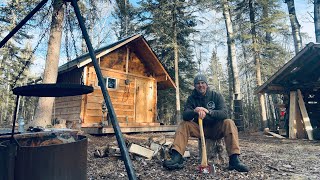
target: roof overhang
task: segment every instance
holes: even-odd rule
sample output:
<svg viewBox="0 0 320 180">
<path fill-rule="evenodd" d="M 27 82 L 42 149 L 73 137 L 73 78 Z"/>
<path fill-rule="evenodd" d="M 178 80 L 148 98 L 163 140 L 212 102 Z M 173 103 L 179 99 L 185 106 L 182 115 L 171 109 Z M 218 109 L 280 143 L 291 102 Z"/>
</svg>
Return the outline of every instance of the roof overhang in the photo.
<svg viewBox="0 0 320 180">
<path fill-rule="evenodd" d="M 159 89 L 172 88 L 177 88 L 174 82 L 161 63 L 153 51 L 148 44 L 143 36 L 138 34 L 112 44 L 102 48 L 95 50 L 96 58 L 99 58 L 110 53 L 119 48 L 125 46 L 129 47 L 131 51 L 132 51 L 138 56 L 149 71 L 153 73 L 153 75 L 157 81 Z M 59 67 L 59 74 L 69 71 L 76 68 L 80 68 L 92 62 L 92 61 L 88 53 L 87 53 Z"/>
<path fill-rule="evenodd" d="M 291 90 L 302 89 L 309 89 L 320 88 L 320 44 L 308 43 L 303 49 L 272 76 L 262 85 L 258 87 L 255 91 L 256 95 L 258 93 L 281 94 Z"/>
</svg>

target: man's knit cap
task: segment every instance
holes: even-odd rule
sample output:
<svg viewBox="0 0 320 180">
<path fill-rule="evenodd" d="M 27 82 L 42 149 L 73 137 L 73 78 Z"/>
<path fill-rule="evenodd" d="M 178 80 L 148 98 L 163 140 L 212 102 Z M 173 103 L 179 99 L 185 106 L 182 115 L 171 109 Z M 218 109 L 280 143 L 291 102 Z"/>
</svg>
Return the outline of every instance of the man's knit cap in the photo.
<svg viewBox="0 0 320 180">
<path fill-rule="evenodd" d="M 204 81 L 207 85 L 207 79 L 203 74 L 199 74 L 195 76 L 194 81 L 194 85 L 195 85 L 200 81 Z"/>
</svg>

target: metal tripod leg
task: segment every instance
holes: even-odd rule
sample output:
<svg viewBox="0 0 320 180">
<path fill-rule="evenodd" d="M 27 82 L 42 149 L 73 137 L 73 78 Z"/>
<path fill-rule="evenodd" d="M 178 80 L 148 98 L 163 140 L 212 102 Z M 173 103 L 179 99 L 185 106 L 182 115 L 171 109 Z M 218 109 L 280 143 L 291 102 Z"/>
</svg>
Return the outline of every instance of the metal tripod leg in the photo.
<svg viewBox="0 0 320 180">
<path fill-rule="evenodd" d="M 87 45 L 90 57 L 91 57 L 94 68 L 96 72 L 99 83 L 98 83 L 101 88 L 104 99 L 107 106 L 108 111 L 110 114 L 111 123 L 112 123 L 115 134 L 123 157 L 128 176 L 128 178 L 133 180 L 137 179 L 129 156 L 128 150 L 125 144 L 119 125 L 115 112 L 111 103 L 111 100 L 107 90 L 106 87 L 100 67 L 94 53 L 94 51 L 90 40 L 82 17 L 77 2 L 77 0 L 71 0 L 71 4 L 74 8 L 82 33 Z"/>
</svg>

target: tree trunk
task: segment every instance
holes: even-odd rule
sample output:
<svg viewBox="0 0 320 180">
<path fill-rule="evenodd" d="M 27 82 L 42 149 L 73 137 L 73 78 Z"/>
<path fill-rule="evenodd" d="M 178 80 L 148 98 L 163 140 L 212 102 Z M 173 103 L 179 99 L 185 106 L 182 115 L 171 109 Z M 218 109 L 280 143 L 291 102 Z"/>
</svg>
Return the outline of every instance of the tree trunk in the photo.
<svg viewBox="0 0 320 180">
<path fill-rule="evenodd" d="M 316 42 L 319 43 L 320 41 L 320 20 L 319 22 L 320 14 L 320 0 L 314 0 L 314 18 L 315 30 Z"/>
<path fill-rule="evenodd" d="M 211 163 L 214 163 L 212 164 L 222 166 L 225 165 L 228 161 L 228 156 L 225 145 L 224 139 L 214 140 L 205 138 L 207 139 L 205 139 L 208 162 L 212 165 Z M 202 154 L 202 150 L 201 141 L 199 138 L 198 142 L 199 156 L 199 160 L 201 161 Z"/>
<path fill-rule="evenodd" d="M 64 14 L 63 0 L 55 0 L 53 6 L 52 24 L 51 25 L 49 41 L 45 68 L 44 72 L 43 83 L 56 83 L 58 72 L 58 65 L 60 54 L 61 40 L 63 27 L 62 29 Z M 40 97 L 39 99 L 38 106 L 36 112 L 34 121 L 31 125 L 45 127 L 51 123 L 51 119 L 53 107 L 54 99 L 53 97 Z"/>
<path fill-rule="evenodd" d="M 233 31 L 233 27 L 231 19 L 229 3 L 228 0 L 224 0 L 222 1 L 223 9 L 223 15 L 225 19 L 225 23 L 227 32 L 227 36 L 228 52 L 228 56 L 231 64 L 230 65 L 232 73 L 233 82 L 234 100 L 240 100 L 241 98 L 240 85 L 239 74 L 236 59 L 236 49 L 234 35 Z"/>
<path fill-rule="evenodd" d="M 300 25 L 296 16 L 295 8 L 294 4 L 294 0 L 285 0 L 285 4 L 286 3 L 288 7 L 289 17 L 291 24 L 293 39 L 294 41 L 295 51 L 296 55 L 301 49 L 302 47 L 302 42 L 301 38 L 300 29 L 301 25 Z"/>
<path fill-rule="evenodd" d="M 234 117 L 233 118 L 233 114 L 232 111 L 233 113 L 232 107 L 234 107 L 234 101 L 232 100 L 233 92 L 234 92 L 233 89 L 234 86 L 233 85 L 234 81 L 233 83 L 232 76 L 233 78 L 231 67 L 230 57 L 228 55 L 227 60 L 227 64 L 228 74 L 229 94 L 229 100 L 228 98 L 230 106 L 229 108 L 231 109 L 228 110 L 229 116 L 230 117 L 233 119 Z"/>
<path fill-rule="evenodd" d="M 174 29 L 173 34 L 174 32 L 173 38 L 174 56 L 175 71 L 175 75 L 176 93 L 176 123 L 179 124 L 181 120 L 180 107 L 180 98 L 179 81 L 179 65 L 178 67 L 179 61 L 179 57 L 177 37 L 177 27 L 176 6 L 174 6 L 173 19 L 173 31 Z M 176 3 L 176 2 L 177 1 L 173 2 Z"/>
<path fill-rule="evenodd" d="M 251 32 L 252 42 L 254 57 L 256 74 L 256 78 L 257 86 L 262 86 L 261 73 L 260 56 L 258 48 L 258 42 L 257 35 L 255 27 L 255 19 L 254 4 L 253 0 L 249 0 L 249 12 L 250 16 Z M 266 110 L 265 103 L 265 99 L 264 94 L 260 94 L 259 92 L 258 97 L 260 106 L 261 124 L 261 129 L 267 128 L 266 127 L 267 123 Z"/>
</svg>

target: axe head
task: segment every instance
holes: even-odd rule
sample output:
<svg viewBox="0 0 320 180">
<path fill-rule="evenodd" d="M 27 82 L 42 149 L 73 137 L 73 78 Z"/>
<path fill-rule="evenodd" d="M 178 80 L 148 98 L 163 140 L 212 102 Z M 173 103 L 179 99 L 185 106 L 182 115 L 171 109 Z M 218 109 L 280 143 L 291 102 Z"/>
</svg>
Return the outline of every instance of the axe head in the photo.
<svg viewBox="0 0 320 180">
<path fill-rule="evenodd" d="M 212 172 L 211 170 L 211 166 L 210 165 L 206 166 L 200 165 L 199 168 L 199 173 L 204 174 L 208 174 Z"/>
</svg>

